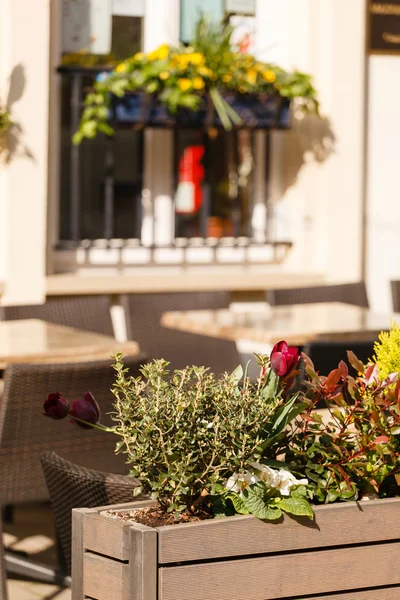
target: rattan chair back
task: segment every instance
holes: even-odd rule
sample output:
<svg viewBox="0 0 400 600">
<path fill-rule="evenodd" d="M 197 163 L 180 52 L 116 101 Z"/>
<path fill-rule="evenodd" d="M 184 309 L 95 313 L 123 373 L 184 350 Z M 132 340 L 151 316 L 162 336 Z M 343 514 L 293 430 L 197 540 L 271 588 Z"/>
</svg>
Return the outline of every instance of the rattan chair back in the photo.
<svg viewBox="0 0 400 600">
<path fill-rule="evenodd" d="M 71 570 L 71 529 L 72 509 L 81 507 L 90 508 L 133 501 L 133 490 L 140 485 L 138 480 L 131 477 L 106 473 L 82 467 L 72 463 L 58 456 L 53 452 L 45 452 L 40 458 L 49 494 L 55 521 L 56 531 L 60 541 L 69 574 Z"/>
<path fill-rule="evenodd" d="M 127 320 L 128 337 L 137 341 L 146 353 L 155 358 L 164 358 L 170 362 L 170 369 L 181 369 L 188 365 L 200 365 L 208 367 L 218 375 L 235 369 L 240 363 L 235 342 L 231 341 L 212 338 L 204 335 L 198 335 L 172 330 L 161 326 L 160 321 L 163 313 L 167 311 L 206 310 L 215 310 L 229 307 L 229 294 L 222 292 L 210 292 L 184 293 L 133 294 L 124 296 L 123 303 Z"/>
<path fill-rule="evenodd" d="M 304 288 L 271 290 L 266 292 L 267 301 L 273 306 L 327 302 L 341 302 L 367 308 L 369 305 L 366 288 L 364 282 L 356 282 L 347 284 L 319 286 Z"/>
<path fill-rule="evenodd" d="M 6 306 L 1 308 L 1 320 L 7 320 L 32 319 L 40 319 L 52 323 L 76 328 L 112 336 L 114 336 L 114 333 L 110 311 L 110 303 L 108 295 L 97 295 L 93 296 L 84 296 L 53 298 L 49 298 L 43 305 L 15 306 Z"/>
<path fill-rule="evenodd" d="M 116 437 L 94 429 L 83 429 L 75 423 L 69 423 L 64 420 L 56 421 L 43 416 L 43 403 L 49 393 L 58 391 L 70 400 L 82 397 L 85 391 L 91 391 L 99 403 L 102 411 L 101 421 L 105 424 L 113 424 L 109 413 L 113 410 L 113 396 L 110 390 L 115 380 L 115 372 L 111 365 L 111 360 L 84 363 L 35 365 L 29 364 L 13 364 L 8 367 L 5 374 L 5 387 L 3 399 L 0 406 L 0 501 L 1 505 L 35 501 L 43 501 L 49 499 L 39 460 L 40 455 L 45 451 L 54 450 L 66 458 L 83 466 L 116 473 L 127 473 L 123 457 L 114 455 Z M 125 357 L 125 363 L 132 375 L 137 376 L 139 368 L 146 360 L 143 356 Z"/>
</svg>

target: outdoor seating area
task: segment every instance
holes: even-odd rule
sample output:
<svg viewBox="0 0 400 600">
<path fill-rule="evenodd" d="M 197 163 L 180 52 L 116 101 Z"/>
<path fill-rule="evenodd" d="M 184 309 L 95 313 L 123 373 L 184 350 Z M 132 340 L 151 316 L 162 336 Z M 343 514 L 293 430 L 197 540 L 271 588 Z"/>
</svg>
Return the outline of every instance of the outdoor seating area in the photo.
<svg viewBox="0 0 400 600">
<path fill-rule="evenodd" d="M 40 0 L 0 0 L 0 600 L 400 600 L 400 209 L 398 204 L 400 0 Z"/>
<path fill-rule="evenodd" d="M 0 365 L 3 370 L 3 389 L 0 407 L 0 496 L 3 513 L 5 549 L 0 555 L 2 567 L 8 574 L 9 599 L 18 598 L 14 590 L 47 585 L 49 590 L 59 589 L 53 597 L 68 598 L 71 572 L 72 509 L 83 507 L 87 509 L 132 501 L 134 488 L 140 483 L 127 476 L 127 466 L 122 455 L 114 456 L 115 440 L 99 431 L 92 431 L 43 418 L 41 405 L 50 392 L 58 391 L 71 400 L 82 396 L 83 391 L 90 391 L 101 407 L 103 426 L 113 426 L 110 417 L 115 400 L 110 391 L 115 381 L 115 373 L 111 366 L 111 353 L 125 353 L 124 364 L 130 375 L 137 377 L 141 368 L 153 359 L 162 358 L 171 361 L 170 370 L 182 369 L 189 365 L 206 366 L 218 376 L 234 370 L 245 358 L 238 350 L 242 338 L 264 348 L 266 355 L 281 338 L 304 349 L 321 375 L 327 375 L 343 360 L 347 360 L 346 351 L 351 349 L 362 362 L 367 363 L 371 358 L 380 331 L 389 329 L 396 313 L 377 315 L 369 310 L 365 290 L 362 283 L 266 293 L 264 303 L 246 304 L 239 310 L 227 292 L 136 294 L 120 296 L 120 306 L 124 314 L 126 342 L 119 342 L 111 335 L 112 327 L 109 298 L 55 299 L 36 307 L 4 307 L 0 324 Z M 50 564 L 42 564 L 18 549 L 24 536 L 24 514 L 32 516 L 38 506 L 37 537 L 54 546 Z M 50 525 L 42 519 L 44 514 L 54 522 L 51 541 L 46 535 Z M 15 553 L 13 539 L 13 531 L 19 531 Z M 271 306 L 266 300 L 272 297 L 276 300 Z M 29 539 L 29 528 L 26 524 L 27 543 Z M 289 304 L 290 297 L 299 303 Z M 2 600 L 8 599 L 4 591 Z"/>
</svg>

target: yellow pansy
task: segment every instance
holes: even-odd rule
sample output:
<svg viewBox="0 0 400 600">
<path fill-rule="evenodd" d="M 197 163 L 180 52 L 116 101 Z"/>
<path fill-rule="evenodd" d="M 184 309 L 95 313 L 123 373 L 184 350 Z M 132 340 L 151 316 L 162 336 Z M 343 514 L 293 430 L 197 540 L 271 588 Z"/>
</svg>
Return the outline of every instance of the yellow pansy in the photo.
<svg viewBox="0 0 400 600">
<path fill-rule="evenodd" d="M 265 81 L 272 83 L 276 80 L 276 74 L 271 70 L 263 70 L 261 74 Z"/>
<path fill-rule="evenodd" d="M 126 71 L 126 65 L 125 63 L 121 63 L 117 65 L 115 69 L 116 72 L 121 73 Z"/>
<path fill-rule="evenodd" d="M 222 81 L 224 81 L 226 83 L 230 82 L 232 79 L 232 75 L 228 73 L 226 73 L 226 74 L 222 76 Z"/>
<path fill-rule="evenodd" d="M 192 83 L 190 79 L 186 78 L 181 78 L 179 79 L 178 80 L 178 85 L 181 90 L 182 91 L 186 91 L 190 89 L 192 85 Z"/>
<path fill-rule="evenodd" d="M 201 77 L 197 76 L 195 77 L 194 77 L 192 82 L 194 90 L 200 90 L 204 88 L 205 87 L 205 83 L 203 79 Z"/>
<path fill-rule="evenodd" d="M 165 80 L 169 78 L 170 74 L 168 71 L 162 71 L 161 73 L 160 71 L 159 78 L 164 81 Z"/>
<path fill-rule="evenodd" d="M 255 85 L 257 80 L 257 71 L 254 69 L 249 69 L 247 72 L 246 77 L 247 81 L 252 85 Z"/>
<path fill-rule="evenodd" d="M 144 54 L 141 52 L 139 52 L 135 54 L 133 58 L 135 59 L 133 60 L 142 60 L 144 58 Z"/>
</svg>

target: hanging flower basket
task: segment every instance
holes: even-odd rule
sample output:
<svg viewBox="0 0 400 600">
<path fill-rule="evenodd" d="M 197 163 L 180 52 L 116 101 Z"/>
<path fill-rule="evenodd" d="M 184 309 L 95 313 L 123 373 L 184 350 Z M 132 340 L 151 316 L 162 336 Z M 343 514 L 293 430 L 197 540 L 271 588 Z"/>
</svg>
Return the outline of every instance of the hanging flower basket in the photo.
<svg viewBox="0 0 400 600">
<path fill-rule="evenodd" d="M 160 127 L 172 127 L 176 126 L 190 128 L 214 127 L 223 129 L 223 124 L 209 97 L 201 96 L 201 107 L 197 110 L 179 108 L 174 115 L 156 96 L 151 96 L 142 92 L 127 94 L 122 98 L 113 96 L 110 106 L 110 122 L 122 125 L 130 125 Z M 282 97 L 277 94 L 262 95 L 256 94 L 243 94 L 231 92 L 222 94 L 223 99 L 237 114 L 242 122 L 233 126 L 260 129 L 278 128 L 285 129 L 290 128 L 290 100 Z"/>
<path fill-rule="evenodd" d="M 164 44 L 155 50 L 146 54 L 140 52 L 120 63 L 109 73 L 100 74 L 92 92 L 87 93 L 84 109 L 79 127 L 73 138 L 75 143 L 80 143 L 83 138 L 93 138 L 99 131 L 111 136 L 114 131 L 112 125 L 119 123 L 158 126 L 204 126 L 223 127 L 226 131 L 236 127 L 269 128 L 289 128 L 289 111 L 292 100 L 298 101 L 304 109 L 318 114 L 318 99 L 310 75 L 296 71 L 288 72 L 278 66 L 260 61 L 251 55 L 238 52 L 232 45 L 233 27 L 221 24 L 213 25 L 202 19 L 198 25 L 195 38 L 190 46 L 175 48 Z"/>
</svg>

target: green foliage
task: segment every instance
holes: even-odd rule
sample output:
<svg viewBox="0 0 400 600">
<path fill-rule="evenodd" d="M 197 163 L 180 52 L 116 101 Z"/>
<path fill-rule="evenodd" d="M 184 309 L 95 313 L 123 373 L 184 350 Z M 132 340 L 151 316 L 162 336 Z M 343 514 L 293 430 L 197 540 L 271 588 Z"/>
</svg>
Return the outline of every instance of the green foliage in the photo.
<svg viewBox="0 0 400 600">
<path fill-rule="evenodd" d="M 350 376 L 347 365 L 342 361 L 337 368 L 326 377 L 318 376 L 309 358 L 304 356 L 308 380 L 305 385 L 307 389 L 304 400 L 308 402 L 308 408 L 291 427 L 286 443 L 285 460 L 292 472 L 308 478 L 311 497 L 315 503 L 327 503 L 339 500 L 355 500 L 360 496 L 371 493 L 386 496 L 398 493 L 400 481 L 400 384 L 397 380 L 397 374 L 390 375 L 385 379 L 380 378 L 377 366 L 372 364 L 365 368 L 352 353 L 348 352 L 349 360 L 356 370 L 363 370 L 356 379 Z M 323 402 L 327 408 L 325 417 L 314 410 L 317 403 Z"/>
<path fill-rule="evenodd" d="M 246 469 L 249 461 L 258 459 L 263 454 L 275 459 L 289 417 L 296 414 L 293 397 L 286 403 L 277 377 L 271 369 L 267 376 L 252 384 L 247 377 L 242 380 L 243 372 L 241 368 L 218 379 L 204 367 L 190 367 L 169 374 L 166 361 L 158 360 L 143 367 L 141 377 L 135 379 L 127 375 L 119 355 L 115 364 L 117 377 L 113 392 L 115 396 L 115 432 L 122 438 L 117 450 L 127 454 L 131 474 L 139 478 L 146 492 L 151 492 L 165 510 L 177 512 L 186 511 L 210 510 L 212 500 L 221 495 L 214 511 L 226 514 L 228 497 L 223 498 L 226 491 L 225 482 L 231 476 Z M 250 499 L 236 497 L 233 506 L 239 512 L 245 512 L 244 503 L 248 512 L 253 512 Z"/>
<path fill-rule="evenodd" d="M 99 131 L 112 136 L 113 131 L 108 122 L 108 112 L 111 94 L 121 98 L 126 94 L 134 93 L 140 91 L 156 97 L 173 115 L 180 108 L 196 110 L 210 98 L 225 129 L 230 130 L 233 124 L 241 123 L 240 118 L 224 98 L 224 92 L 267 95 L 279 95 L 286 98 L 297 99 L 305 110 L 317 113 L 319 104 L 311 76 L 297 71 L 288 72 L 277 66 L 259 61 L 251 55 L 238 52 L 231 46 L 232 27 L 227 24 L 214 24 L 203 18 L 198 23 L 194 40 L 189 47 L 181 46 L 177 48 L 164 44 L 155 50 L 146 54 L 138 53 L 119 64 L 102 80 L 94 83 L 94 91 L 87 94 L 79 128 L 73 138 L 74 143 L 80 143 L 84 137 L 92 139 Z"/>
<path fill-rule="evenodd" d="M 9 112 L 7 110 L 0 107 L 0 138 L 6 135 L 12 123 L 11 121 Z"/>
<path fill-rule="evenodd" d="M 392 373 L 400 373 L 400 327 L 394 321 L 389 332 L 382 331 L 378 336 L 378 340 L 374 345 L 374 350 L 375 354 L 373 358 L 379 370 L 379 373 L 382 378 L 386 378 Z"/>
</svg>

